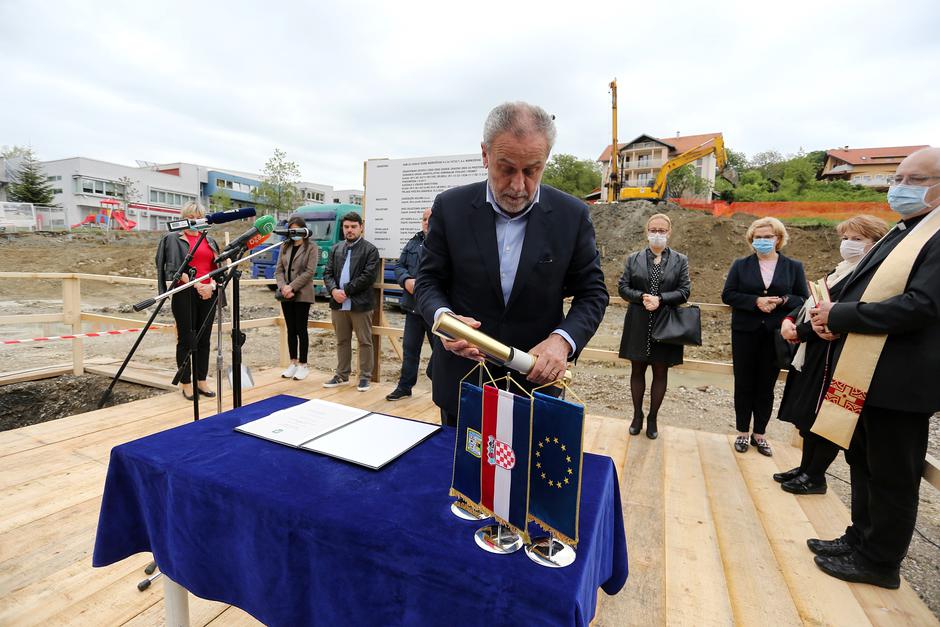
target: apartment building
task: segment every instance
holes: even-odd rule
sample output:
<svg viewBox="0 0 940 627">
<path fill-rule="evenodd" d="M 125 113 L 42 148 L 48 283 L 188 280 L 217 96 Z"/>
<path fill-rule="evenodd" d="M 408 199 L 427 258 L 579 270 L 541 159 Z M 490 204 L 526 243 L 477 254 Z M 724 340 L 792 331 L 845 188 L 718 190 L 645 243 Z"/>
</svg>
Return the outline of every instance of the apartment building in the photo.
<svg viewBox="0 0 940 627">
<path fill-rule="evenodd" d="M 703 134 L 659 138 L 644 134 L 627 143 L 618 143 L 618 168 L 622 187 L 648 187 L 655 179 L 661 167 L 669 160 L 693 148 L 719 137 L 722 133 L 707 133 Z M 695 161 L 692 165 L 696 174 L 714 186 L 717 169 L 716 155 L 710 154 Z M 598 159 L 602 167 L 600 198 L 602 202 L 607 200 L 607 182 L 609 181 L 612 145 L 608 145 Z"/>
</svg>

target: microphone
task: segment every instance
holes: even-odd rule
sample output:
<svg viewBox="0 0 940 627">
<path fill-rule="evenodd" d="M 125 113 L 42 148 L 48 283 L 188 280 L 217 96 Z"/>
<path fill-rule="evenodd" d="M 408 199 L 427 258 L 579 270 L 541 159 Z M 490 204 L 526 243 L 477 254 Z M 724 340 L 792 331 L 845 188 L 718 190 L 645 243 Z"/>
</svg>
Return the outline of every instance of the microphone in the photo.
<svg viewBox="0 0 940 627">
<path fill-rule="evenodd" d="M 279 227 L 274 229 L 274 234 L 287 237 L 293 237 L 297 236 L 304 237 L 311 237 L 312 233 L 310 229 L 305 227 L 303 228 L 296 228 Z"/>
<path fill-rule="evenodd" d="M 245 248 L 253 248 L 267 239 L 274 230 L 276 223 L 274 216 L 266 215 L 256 219 L 253 227 L 252 227 L 230 243 L 215 260 L 216 265 L 224 261 L 241 254 Z"/>
<path fill-rule="evenodd" d="M 256 216 L 256 209 L 252 207 L 244 208 L 212 213 L 202 218 L 194 219 L 183 219 L 167 222 L 167 231 L 177 231 L 191 229 L 204 229 L 214 224 L 220 224 L 236 220 L 249 218 Z"/>
</svg>

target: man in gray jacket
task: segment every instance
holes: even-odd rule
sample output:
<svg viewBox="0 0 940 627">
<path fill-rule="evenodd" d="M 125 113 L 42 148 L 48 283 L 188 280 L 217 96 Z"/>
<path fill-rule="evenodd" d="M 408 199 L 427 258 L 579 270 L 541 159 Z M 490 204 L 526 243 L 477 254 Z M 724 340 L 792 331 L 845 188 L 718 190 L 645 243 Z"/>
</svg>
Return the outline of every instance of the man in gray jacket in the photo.
<svg viewBox="0 0 940 627">
<path fill-rule="evenodd" d="M 373 286 L 379 273 L 380 259 L 377 248 L 362 237 L 363 219 L 358 213 L 350 212 L 342 217 L 343 240 L 333 246 L 323 273 L 324 284 L 330 295 L 331 315 L 336 337 L 338 363 L 335 376 L 325 383 L 323 387 L 334 387 L 348 384 L 351 370 L 351 337 L 354 330 L 358 344 L 359 376 L 358 391 L 365 391 L 369 389 L 373 371 L 372 318 L 374 306 Z"/>
</svg>

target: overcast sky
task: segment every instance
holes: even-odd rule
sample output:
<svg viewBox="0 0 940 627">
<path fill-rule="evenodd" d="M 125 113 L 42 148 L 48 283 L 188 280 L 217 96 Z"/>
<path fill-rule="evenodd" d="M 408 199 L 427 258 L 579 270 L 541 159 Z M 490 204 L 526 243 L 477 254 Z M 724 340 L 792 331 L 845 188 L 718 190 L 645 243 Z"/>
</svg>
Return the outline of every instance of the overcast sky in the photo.
<svg viewBox="0 0 940 627">
<path fill-rule="evenodd" d="M 0 145 L 31 145 L 43 161 L 81 155 L 131 165 L 138 159 L 160 162 L 183 161 L 257 172 L 277 146 L 301 166 L 303 179 L 340 188 L 361 187 L 363 160 L 477 152 L 485 113 L 502 100 L 528 100 L 555 114 L 559 132 L 555 150 L 594 160 L 611 140 L 609 81 L 616 76 L 619 87 L 619 137 L 622 142 L 642 133 L 662 136 L 722 131 L 729 147 L 751 154 L 771 148 L 786 153 L 846 145 L 857 147 L 940 143 L 940 2 L 933 0 L 828 2 L 795 0 L 785 2 L 676 0 L 641 2 L 367 2 L 211 2 L 164 0 L 149 2 L 0 0 Z"/>
</svg>

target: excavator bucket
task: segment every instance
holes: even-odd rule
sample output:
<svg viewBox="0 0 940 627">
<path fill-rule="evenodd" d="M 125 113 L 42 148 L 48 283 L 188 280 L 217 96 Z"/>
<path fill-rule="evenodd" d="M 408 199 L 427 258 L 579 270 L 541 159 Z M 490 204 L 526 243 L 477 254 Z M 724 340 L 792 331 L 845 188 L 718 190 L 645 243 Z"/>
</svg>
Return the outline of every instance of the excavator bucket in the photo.
<svg viewBox="0 0 940 627">
<path fill-rule="evenodd" d="M 726 165 L 718 174 L 734 186 L 737 186 L 738 182 L 738 175 L 735 169 L 730 165 Z"/>
</svg>

